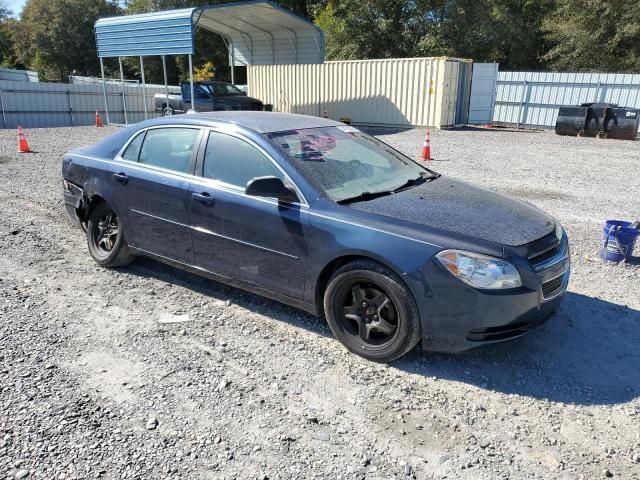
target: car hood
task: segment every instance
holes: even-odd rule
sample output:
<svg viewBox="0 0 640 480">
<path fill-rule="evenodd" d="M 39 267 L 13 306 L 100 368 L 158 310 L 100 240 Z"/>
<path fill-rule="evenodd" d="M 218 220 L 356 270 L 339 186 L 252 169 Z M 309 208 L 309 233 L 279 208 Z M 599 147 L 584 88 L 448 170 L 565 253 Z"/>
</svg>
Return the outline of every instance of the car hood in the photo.
<svg viewBox="0 0 640 480">
<path fill-rule="evenodd" d="M 434 180 L 395 194 L 348 205 L 354 209 L 423 226 L 479 239 L 508 246 L 519 246 L 541 238 L 553 232 L 555 228 L 555 222 L 553 218 L 541 210 L 528 203 L 456 180 L 443 176 Z"/>
</svg>

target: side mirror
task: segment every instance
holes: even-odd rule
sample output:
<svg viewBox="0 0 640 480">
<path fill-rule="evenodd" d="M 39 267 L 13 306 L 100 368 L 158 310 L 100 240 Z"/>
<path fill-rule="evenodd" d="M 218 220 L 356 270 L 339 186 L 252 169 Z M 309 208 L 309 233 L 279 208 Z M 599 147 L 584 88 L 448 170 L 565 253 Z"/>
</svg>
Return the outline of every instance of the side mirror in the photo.
<svg viewBox="0 0 640 480">
<path fill-rule="evenodd" d="M 247 184 L 245 190 L 246 195 L 270 198 L 276 198 L 281 201 L 290 202 L 298 202 L 299 199 L 296 193 L 290 188 L 286 186 L 281 179 L 273 176 L 267 176 L 263 177 L 257 177 L 250 180 Z"/>
</svg>

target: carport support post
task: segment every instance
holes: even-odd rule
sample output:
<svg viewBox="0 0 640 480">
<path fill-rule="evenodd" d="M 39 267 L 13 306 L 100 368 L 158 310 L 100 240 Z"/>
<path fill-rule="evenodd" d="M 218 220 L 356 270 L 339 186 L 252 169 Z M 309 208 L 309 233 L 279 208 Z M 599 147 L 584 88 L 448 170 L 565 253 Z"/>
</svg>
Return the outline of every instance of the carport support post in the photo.
<svg viewBox="0 0 640 480">
<path fill-rule="evenodd" d="M 196 111 L 194 91 L 193 69 L 192 58 L 192 54 L 189 54 L 189 63 L 190 83 L 191 105 L 191 110 L 195 112 Z"/>
<path fill-rule="evenodd" d="M 102 80 L 103 95 L 104 101 L 105 113 L 106 123 L 108 124 L 110 123 L 109 118 L 108 102 L 107 101 L 106 86 L 104 70 L 103 58 L 101 57 L 100 56 L 100 61 Z"/>
<path fill-rule="evenodd" d="M 121 76 L 122 92 L 123 106 L 125 125 L 128 125 L 127 109 L 126 100 L 125 84 L 124 77 L 122 59 L 121 57 L 118 57 Z"/>
<path fill-rule="evenodd" d="M 230 60 L 231 79 L 231 83 L 235 85 L 234 71 L 235 61 L 234 49 L 233 42 L 230 42 L 229 46 Z"/>
<path fill-rule="evenodd" d="M 143 103 L 145 120 L 149 119 L 148 118 L 147 100 L 146 95 L 146 87 L 144 69 L 143 57 L 141 55 L 140 57 L 140 65 L 141 73 L 142 89 Z"/>
<path fill-rule="evenodd" d="M 164 80 L 165 92 L 166 100 L 166 104 L 165 108 L 168 109 L 170 108 L 169 97 L 168 82 L 167 75 L 166 62 L 166 58 L 163 54 L 162 59 L 163 68 Z M 162 115 L 164 115 L 164 111 L 163 110 Z"/>
</svg>

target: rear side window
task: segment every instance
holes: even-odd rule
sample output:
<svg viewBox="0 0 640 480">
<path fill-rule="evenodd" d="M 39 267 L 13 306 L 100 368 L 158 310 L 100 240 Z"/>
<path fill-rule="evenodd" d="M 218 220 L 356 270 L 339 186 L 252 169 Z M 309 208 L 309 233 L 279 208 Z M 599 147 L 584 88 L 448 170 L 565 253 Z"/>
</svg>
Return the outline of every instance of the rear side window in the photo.
<svg viewBox="0 0 640 480">
<path fill-rule="evenodd" d="M 142 132 L 137 135 L 130 143 L 125 151 L 123 155 L 123 159 L 135 162 L 139 161 L 138 160 L 140 151 L 146 132 Z"/>
<path fill-rule="evenodd" d="M 185 173 L 189 172 L 191 162 L 192 152 L 199 134 L 199 129 L 181 128 L 163 128 L 148 130 L 141 148 L 139 156 L 139 163 L 150 165 L 166 169 Z"/>
<path fill-rule="evenodd" d="M 249 181 L 255 177 L 274 176 L 284 180 L 284 176 L 271 160 L 250 144 L 238 138 L 221 133 L 211 132 L 209 136 L 205 153 L 203 177 L 215 179 L 228 184 L 240 187 L 244 189 Z"/>
</svg>

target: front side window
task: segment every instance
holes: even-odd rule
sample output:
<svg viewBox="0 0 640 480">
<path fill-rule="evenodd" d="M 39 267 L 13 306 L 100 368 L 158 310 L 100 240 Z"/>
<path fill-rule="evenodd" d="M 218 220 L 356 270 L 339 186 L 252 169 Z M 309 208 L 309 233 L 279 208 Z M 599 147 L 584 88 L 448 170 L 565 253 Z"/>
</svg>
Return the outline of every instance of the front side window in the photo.
<svg viewBox="0 0 640 480">
<path fill-rule="evenodd" d="M 150 165 L 166 169 L 185 173 L 189 172 L 192 156 L 192 152 L 199 134 L 199 130 L 190 128 L 177 128 L 160 128 L 147 131 L 139 156 L 139 163 Z"/>
<path fill-rule="evenodd" d="M 389 192 L 406 187 L 436 176 L 435 172 L 426 169 L 374 138 L 349 126 L 336 126 L 295 130 L 271 133 L 266 135 L 275 146 L 282 150 L 306 177 L 335 201 L 340 202 L 359 196 Z"/>
<path fill-rule="evenodd" d="M 211 132 L 207 144 L 204 160 L 203 177 L 214 179 L 244 189 L 250 180 L 257 177 L 274 176 L 284 180 L 284 174 L 274 165 L 272 161 L 257 149 L 245 141 L 230 135 L 215 132 Z"/>
</svg>

